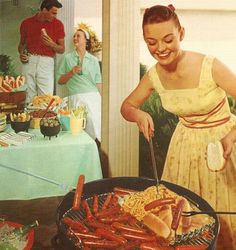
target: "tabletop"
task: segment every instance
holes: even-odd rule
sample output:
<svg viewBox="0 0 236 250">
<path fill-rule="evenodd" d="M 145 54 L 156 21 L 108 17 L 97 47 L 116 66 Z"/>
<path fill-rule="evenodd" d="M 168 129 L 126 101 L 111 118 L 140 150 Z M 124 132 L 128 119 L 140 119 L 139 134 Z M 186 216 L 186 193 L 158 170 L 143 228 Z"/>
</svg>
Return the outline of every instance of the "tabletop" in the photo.
<svg viewBox="0 0 236 250">
<path fill-rule="evenodd" d="M 32 129 L 28 132 L 35 135 L 33 139 L 21 145 L 6 147 L 8 148 L 0 147 L 0 199 L 1 200 L 25 200 L 39 198 L 65 195 L 69 190 L 64 188 L 66 185 L 72 189 L 76 187 L 79 175 L 84 174 L 85 176 L 85 182 L 87 182 L 102 178 L 102 173 L 99 155 L 96 143 L 86 132 L 83 132 L 77 136 L 72 136 L 70 132 L 62 131 L 59 133 L 57 137 L 48 138 L 43 136 L 38 129 Z M 62 185 L 62 187 L 33 176 L 34 175 L 51 180 Z M 2 167 L 1 165 L 21 171 L 20 173 L 14 170 Z M 29 173 L 29 175 L 22 173 L 23 172 Z"/>
</svg>

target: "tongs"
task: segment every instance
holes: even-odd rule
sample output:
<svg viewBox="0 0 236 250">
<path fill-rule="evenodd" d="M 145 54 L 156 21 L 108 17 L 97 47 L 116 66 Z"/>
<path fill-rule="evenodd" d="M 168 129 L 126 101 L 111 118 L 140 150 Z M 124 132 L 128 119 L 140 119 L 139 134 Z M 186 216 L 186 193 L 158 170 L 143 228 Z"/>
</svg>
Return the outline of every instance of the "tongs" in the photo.
<svg viewBox="0 0 236 250">
<path fill-rule="evenodd" d="M 149 141 L 150 150 L 151 154 L 152 166 L 154 174 L 154 176 L 157 182 L 156 187 L 157 187 L 157 191 L 158 191 L 158 187 L 160 183 L 160 181 L 158 177 L 157 168 L 157 166 L 155 158 L 153 145 L 152 136 Z"/>
<path fill-rule="evenodd" d="M 199 214 L 207 214 L 211 215 L 220 214 L 236 214 L 236 212 L 219 211 L 206 211 L 202 210 L 204 211 L 182 211 L 182 216 L 187 217 Z"/>
</svg>

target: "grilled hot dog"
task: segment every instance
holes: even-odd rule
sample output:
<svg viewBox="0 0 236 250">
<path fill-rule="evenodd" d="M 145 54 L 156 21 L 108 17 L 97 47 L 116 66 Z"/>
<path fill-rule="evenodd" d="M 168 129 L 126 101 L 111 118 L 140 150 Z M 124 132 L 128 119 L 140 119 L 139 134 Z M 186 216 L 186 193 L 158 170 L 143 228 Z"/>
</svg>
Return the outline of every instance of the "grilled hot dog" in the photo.
<svg viewBox="0 0 236 250">
<path fill-rule="evenodd" d="M 75 194 L 74 198 L 73 205 L 72 209 L 74 210 L 78 210 L 80 209 L 81 197 L 83 189 L 85 178 L 85 176 L 84 175 L 80 175 L 78 179 L 78 181 Z"/>
<path fill-rule="evenodd" d="M 118 247 L 119 243 L 115 241 L 103 240 L 95 240 L 85 239 L 83 240 L 83 244 L 85 247 L 89 247 L 97 249 L 101 248 L 104 249 L 113 249 L 117 247 Z"/>
<path fill-rule="evenodd" d="M 147 211 L 153 209 L 157 208 L 155 207 L 166 205 L 173 204 L 175 203 L 175 199 L 173 198 L 163 198 L 161 199 L 155 200 L 145 205 L 144 208 Z"/>
</svg>

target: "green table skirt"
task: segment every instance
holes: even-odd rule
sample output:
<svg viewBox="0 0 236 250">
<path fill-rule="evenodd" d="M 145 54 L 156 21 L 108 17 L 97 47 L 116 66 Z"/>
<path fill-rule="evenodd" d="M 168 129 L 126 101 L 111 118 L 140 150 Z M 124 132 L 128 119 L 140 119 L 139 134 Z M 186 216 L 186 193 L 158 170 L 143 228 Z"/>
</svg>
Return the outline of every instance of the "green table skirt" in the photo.
<svg viewBox="0 0 236 250">
<path fill-rule="evenodd" d="M 36 134 L 33 140 L 25 143 L 25 144 L 17 146 L 11 146 L 7 148 L 0 147 L 0 165 L 4 165 L 13 168 L 17 169 L 39 176 L 47 178 L 75 189 L 79 175 L 84 174 L 85 176 L 85 182 L 87 182 L 102 178 L 102 173 L 97 145 L 93 139 L 84 131 L 79 136 L 73 136 L 68 132 L 61 131 L 57 137 L 52 137 L 50 141 L 48 137 L 44 138 L 38 129 L 33 129 L 28 132 Z M 0 166 L 0 200 L 25 200 L 39 198 L 65 195 L 69 191 L 40 179 L 7 169 Z"/>
</svg>

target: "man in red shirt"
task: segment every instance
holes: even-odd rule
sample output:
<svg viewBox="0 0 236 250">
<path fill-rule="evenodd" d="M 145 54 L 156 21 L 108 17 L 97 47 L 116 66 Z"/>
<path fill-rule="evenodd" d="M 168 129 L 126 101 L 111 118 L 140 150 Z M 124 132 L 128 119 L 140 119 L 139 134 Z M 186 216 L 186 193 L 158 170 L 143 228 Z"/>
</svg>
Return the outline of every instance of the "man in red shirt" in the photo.
<svg viewBox="0 0 236 250">
<path fill-rule="evenodd" d="M 20 55 L 20 59 L 22 63 L 22 74 L 25 75 L 28 88 L 27 89 L 27 103 L 31 102 L 33 97 L 37 95 L 53 94 L 54 90 L 54 58 L 57 53 L 64 54 L 65 48 L 64 36 L 65 38 L 64 26 L 62 22 L 56 18 L 58 9 L 62 8 L 62 4 L 56 0 L 44 0 L 40 6 L 40 10 L 37 14 L 22 21 L 20 28 L 20 42 L 18 48 Z"/>
</svg>

